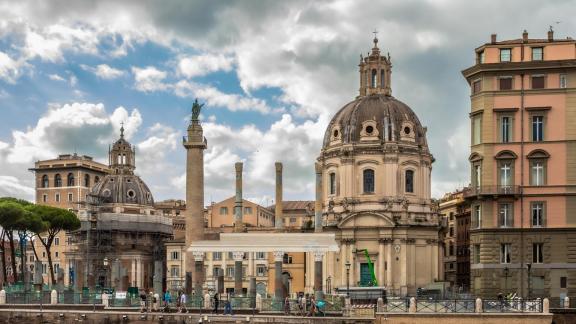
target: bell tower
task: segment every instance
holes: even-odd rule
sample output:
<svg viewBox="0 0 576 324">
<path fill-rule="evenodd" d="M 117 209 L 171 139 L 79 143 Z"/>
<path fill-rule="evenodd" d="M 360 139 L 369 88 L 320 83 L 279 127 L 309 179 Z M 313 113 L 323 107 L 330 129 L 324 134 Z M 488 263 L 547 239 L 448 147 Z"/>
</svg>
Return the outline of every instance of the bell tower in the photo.
<svg viewBox="0 0 576 324">
<path fill-rule="evenodd" d="M 375 94 L 382 94 L 387 96 L 391 96 L 391 66 L 390 55 L 385 56 L 381 55 L 380 50 L 378 47 L 378 40 L 376 36 L 377 31 L 373 40 L 373 47 L 367 57 L 360 56 L 359 70 L 360 74 L 360 84 L 359 97 Z"/>
<path fill-rule="evenodd" d="M 124 129 L 123 124 L 120 129 L 120 139 L 117 140 L 109 150 L 109 165 L 112 170 L 114 174 L 126 174 L 130 175 L 134 174 L 135 164 L 135 150 L 129 142 L 125 140 L 124 135 Z"/>
</svg>

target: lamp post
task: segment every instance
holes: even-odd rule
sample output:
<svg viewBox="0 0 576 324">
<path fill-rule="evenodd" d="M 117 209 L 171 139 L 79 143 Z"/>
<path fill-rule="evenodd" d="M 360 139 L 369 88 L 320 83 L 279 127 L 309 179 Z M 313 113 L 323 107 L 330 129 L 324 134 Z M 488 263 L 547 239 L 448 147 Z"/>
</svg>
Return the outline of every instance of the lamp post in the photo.
<svg viewBox="0 0 576 324">
<path fill-rule="evenodd" d="M 528 283 L 528 299 L 530 299 L 531 295 L 531 269 L 532 265 L 531 263 L 527 263 Z"/>
<path fill-rule="evenodd" d="M 109 260 L 106 256 L 103 260 L 103 263 L 105 271 L 105 277 L 104 286 L 107 286 L 108 286 L 108 287 L 104 287 L 102 288 L 107 288 L 109 287 L 108 284 L 108 278 L 109 280 L 108 271 Z"/>
<path fill-rule="evenodd" d="M 331 276 L 328 276 L 326 280 L 326 292 L 327 294 L 331 294 Z"/>
<path fill-rule="evenodd" d="M 348 260 L 345 265 L 346 269 L 347 285 L 347 297 L 349 297 L 349 279 L 351 263 Z"/>
<path fill-rule="evenodd" d="M 507 267 L 504 268 L 505 285 L 505 297 L 508 294 L 507 289 L 508 287 L 507 282 L 509 274 L 509 268 Z"/>
</svg>

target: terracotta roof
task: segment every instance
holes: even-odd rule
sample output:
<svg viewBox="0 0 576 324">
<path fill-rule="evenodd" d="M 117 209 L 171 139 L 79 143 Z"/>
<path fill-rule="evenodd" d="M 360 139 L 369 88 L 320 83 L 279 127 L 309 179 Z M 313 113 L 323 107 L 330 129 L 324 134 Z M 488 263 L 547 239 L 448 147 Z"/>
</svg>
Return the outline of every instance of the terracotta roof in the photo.
<svg viewBox="0 0 576 324">
<path fill-rule="evenodd" d="M 312 209 L 314 209 L 314 201 L 306 201 L 298 200 L 296 201 L 284 201 L 282 202 L 283 210 L 294 210 L 305 209 L 309 208 L 307 207 L 309 204 Z M 275 208 L 275 204 L 270 206 L 267 208 L 274 210 Z"/>
</svg>

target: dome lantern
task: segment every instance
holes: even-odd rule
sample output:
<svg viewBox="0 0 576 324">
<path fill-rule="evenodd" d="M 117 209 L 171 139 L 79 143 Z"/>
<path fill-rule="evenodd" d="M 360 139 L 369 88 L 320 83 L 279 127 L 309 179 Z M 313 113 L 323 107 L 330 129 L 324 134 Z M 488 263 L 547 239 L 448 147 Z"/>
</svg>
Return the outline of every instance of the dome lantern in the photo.
<svg viewBox="0 0 576 324">
<path fill-rule="evenodd" d="M 112 170 L 114 174 L 124 174 L 131 175 L 134 173 L 135 165 L 135 150 L 129 142 L 124 139 L 124 129 L 123 122 L 120 131 L 120 139 L 117 140 L 109 150 L 109 165 Z"/>
<path fill-rule="evenodd" d="M 387 96 L 391 96 L 391 67 L 392 67 L 389 54 L 386 56 L 381 55 L 378 45 L 378 40 L 376 36 L 376 31 L 373 41 L 374 45 L 370 53 L 365 57 L 361 57 L 361 61 L 359 65 L 360 79 L 359 97 L 376 94 L 382 94 Z"/>
</svg>

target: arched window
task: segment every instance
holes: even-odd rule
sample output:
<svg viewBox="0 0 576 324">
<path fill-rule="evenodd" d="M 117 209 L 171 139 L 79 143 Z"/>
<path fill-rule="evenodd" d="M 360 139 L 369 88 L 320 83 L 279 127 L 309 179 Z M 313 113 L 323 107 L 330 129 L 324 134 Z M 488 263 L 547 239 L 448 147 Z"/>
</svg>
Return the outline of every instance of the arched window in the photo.
<svg viewBox="0 0 576 324">
<path fill-rule="evenodd" d="M 73 186 L 75 185 L 75 181 L 74 176 L 72 173 L 69 173 L 67 177 L 67 186 Z"/>
<path fill-rule="evenodd" d="M 372 72 L 371 81 L 372 79 L 371 84 L 372 88 L 376 88 L 377 84 L 377 70 L 373 69 Z"/>
<path fill-rule="evenodd" d="M 84 186 L 86 187 L 90 187 L 90 175 L 88 174 L 87 173 L 84 177 Z"/>
<path fill-rule="evenodd" d="M 47 175 L 43 175 L 42 178 L 41 182 L 41 186 L 42 188 L 46 188 L 49 187 L 49 180 Z"/>
<path fill-rule="evenodd" d="M 94 181 L 95 184 L 99 182 L 100 178 L 99 180 L 99 176 L 95 176 Z"/>
<path fill-rule="evenodd" d="M 336 194 L 336 174 L 333 172 L 329 174 L 329 194 L 332 195 Z"/>
<path fill-rule="evenodd" d="M 405 191 L 411 193 L 415 192 L 414 191 L 414 171 L 412 170 L 406 170 L 405 173 Z"/>
<path fill-rule="evenodd" d="M 385 72 L 382 68 L 382 70 L 380 70 L 380 87 L 383 88 L 385 87 Z"/>
<path fill-rule="evenodd" d="M 374 193 L 374 170 L 371 169 L 367 169 L 363 171 L 363 189 L 364 193 Z"/>
<path fill-rule="evenodd" d="M 54 186 L 57 187 L 61 187 L 62 185 L 62 179 L 60 175 L 61 174 L 56 174 L 54 180 Z"/>
</svg>

